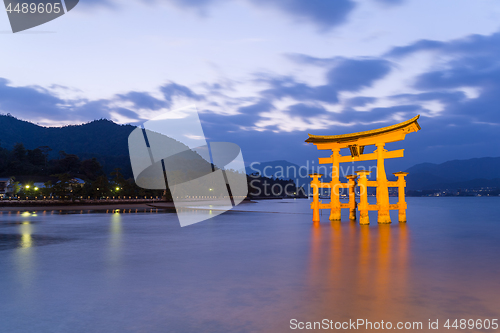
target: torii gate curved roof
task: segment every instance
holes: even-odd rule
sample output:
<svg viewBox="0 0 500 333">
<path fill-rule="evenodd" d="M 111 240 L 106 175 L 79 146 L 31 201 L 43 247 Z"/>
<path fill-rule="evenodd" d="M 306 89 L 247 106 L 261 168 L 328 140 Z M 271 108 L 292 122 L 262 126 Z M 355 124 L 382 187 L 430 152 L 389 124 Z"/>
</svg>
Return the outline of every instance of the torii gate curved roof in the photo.
<svg viewBox="0 0 500 333">
<path fill-rule="evenodd" d="M 360 139 L 369 137 L 373 137 L 381 135 L 394 133 L 402 130 L 408 133 L 411 132 L 415 132 L 421 129 L 417 121 L 421 115 L 418 115 L 413 118 L 409 120 L 390 126 L 373 130 L 366 131 L 347 134 L 337 135 L 329 135 L 325 136 L 308 134 L 309 138 L 305 142 L 317 144 L 330 143 L 344 143 L 356 141 Z"/>
</svg>

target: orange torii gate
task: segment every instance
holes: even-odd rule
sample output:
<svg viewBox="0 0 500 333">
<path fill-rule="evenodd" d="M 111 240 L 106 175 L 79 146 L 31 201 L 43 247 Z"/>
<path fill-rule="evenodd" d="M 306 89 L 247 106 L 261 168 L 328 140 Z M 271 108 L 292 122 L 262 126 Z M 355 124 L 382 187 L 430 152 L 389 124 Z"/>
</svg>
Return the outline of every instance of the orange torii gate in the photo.
<svg viewBox="0 0 500 333">
<path fill-rule="evenodd" d="M 399 222 L 406 222 L 405 177 L 408 173 L 402 172 L 393 173 L 398 177 L 397 181 L 391 182 L 387 181 L 384 162 L 385 158 L 396 158 L 404 156 L 404 149 L 388 151 L 384 148 L 386 143 L 400 141 L 405 139 L 406 134 L 420 130 L 418 122 L 419 115 L 404 122 L 388 127 L 362 132 L 341 135 L 323 136 L 309 134 L 309 138 L 304 142 L 313 143 L 320 150 L 332 150 L 332 156 L 325 158 L 319 158 L 319 164 L 332 164 L 332 179 L 330 183 L 323 183 L 319 179 L 323 174 L 311 174 L 312 179 L 311 184 L 313 191 L 313 201 L 311 205 L 313 212 L 313 222 L 319 222 L 319 209 L 330 209 L 330 220 L 340 221 L 342 208 L 350 208 L 350 220 L 356 220 L 356 207 L 360 212 L 360 224 L 369 224 L 368 210 L 378 210 L 378 223 L 391 223 L 389 210 L 399 210 Z M 367 176 L 372 172 L 364 170 L 357 171 L 355 175 L 348 175 L 349 183 L 341 183 L 339 179 L 339 164 L 344 162 L 377 160 L 377 181 L 368 181 Z M 330 188 L 331 203 L 324 203 L 319 201 L 319 188 Z M 395 204 L 389 204 L 389 187 L 399 187 L 399 202 Z M 368 204 L 367 197 L 367 187 L 376 187 L 377 204 L 373 205 Z M 339 188 L 349 188 L 349 203 L 340 203 Z M 355 200 L 355 188 L 358 182 L 360 189 L 360 201 L 358 206 Z M 374 145 L 378 148 L 372 153 L 364 154 L 364 147 Z M 341 156 L 339 151 L 343 148 L 349 148 L 351 156 Z"/>
</svg>

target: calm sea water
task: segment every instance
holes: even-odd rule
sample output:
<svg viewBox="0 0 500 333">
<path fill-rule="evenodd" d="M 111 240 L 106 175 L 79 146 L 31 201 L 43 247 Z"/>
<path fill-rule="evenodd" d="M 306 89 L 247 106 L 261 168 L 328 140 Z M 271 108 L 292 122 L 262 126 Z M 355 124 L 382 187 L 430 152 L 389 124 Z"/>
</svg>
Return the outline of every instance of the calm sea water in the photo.
<svg viewBox="0 0 500 333">
<path fill-rule="evenodd" d="M 175 214 L 156 212 L 68 213 L 50 212 L 0 213 L 0 332 L 289 332 L 291 319 L 302 321 L 319 321 L 326 318 L 336 321 L 363 319 L 375 321 L 420 321 L 427 325 L 428 320 L 500 318 L 500 198 L 466 198 L 408 198 L 408 224 L 399 224 L 393 214 L 393 225 L 378 225 L 374 214 L 370 226 L 362 226 L 348 221 L 330 223 L 325 212 L 319 225 L 311 224 L 312 214 L 307 200 L 266 201 L 238 206 L 239 212 L 229 212 L 195 225 L 180 228 Z"/>
</svg>

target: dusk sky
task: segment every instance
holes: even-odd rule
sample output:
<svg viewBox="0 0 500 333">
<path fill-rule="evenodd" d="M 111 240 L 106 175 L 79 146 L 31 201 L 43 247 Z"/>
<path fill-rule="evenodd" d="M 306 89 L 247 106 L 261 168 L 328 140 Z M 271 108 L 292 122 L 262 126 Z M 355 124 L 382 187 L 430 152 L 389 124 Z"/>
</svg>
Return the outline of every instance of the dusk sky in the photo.
<svg viewBox="0 0 500 333">
<path fill-rule="evenodd" d="M 500 155 L 500 2 L 496 0 L 148 0 L 141 1 L 81 0 L 79 5 L 66 15 L 28 31 L 12 35 L 5 10 L 0 15 L 1 60 L 0 85 L 0 112 L 47 126 L 78 124 L 105 117 L 119 123 L 138 125 L 163 112 L 192 104 L 197 104 L 208 140 L 235 142 L 241 145 L 246 162 L 284 159 L 299 164 L 328 154 L 304 143 L 308 133 L 334 135 L 354 132 L 392 125 L 420 114 L 421 132 L 409 134 L 404 143 L 390 144 L 387 149 L 406 148 L 405 157 L 397 165 L 404 168 L 423 162 L 440 163 L 449 160 Z"/>
</svg>

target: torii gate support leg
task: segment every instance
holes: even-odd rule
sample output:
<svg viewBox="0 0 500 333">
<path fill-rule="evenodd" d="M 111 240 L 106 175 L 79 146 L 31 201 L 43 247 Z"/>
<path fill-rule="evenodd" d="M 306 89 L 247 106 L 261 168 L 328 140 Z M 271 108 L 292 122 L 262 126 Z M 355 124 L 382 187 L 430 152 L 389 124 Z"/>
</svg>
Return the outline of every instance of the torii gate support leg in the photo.
<svg viewBox="0 0 500 333">
<path fill-rule="evenodd" d="M 347 177 L 349 180 L 349 206 L 350 212 L 349 219 L 352 221 L 356 221 L 356 205 L 355 194 L 356 180 L 357 176 L 355 175 L 348 175 Z"/>
<path fill-rule="evenodd" d="M 398 177 L 397 184 L 398 182 L 398 204 L 399 213 L 398 215 L 400 224 L 401 223 L 405 223 L 407 222 L 406 213 L 407 205 L 405 199 L 405 189 L 406 185 L 405 176 L 409 173 L 403 172 L 398 172 L 393 174 Z"/>
<path fill-rule="evenodd" d="M 363 225 L 368 225 L 369 223 L 368 207 L 367 190 L 367 176 L 372 172 L 364 170 L 361 170 L 356 172 L 360 178 L 359 180 L 360 194 L 360 201 L 359 205 L 360 217 L 360 224 Z"/>
<path fill-rule="evenodd" d="M 340 148 L 333 148 L 332 151 L 332 173 L 331 190 L 330 188 L 331 196 L 330 194 L 331 200 L 331 208 L 329 220 L 333 221 L 341 221 L 341 210 L 339 192 L 339 187 L 340 183 L 339 176 L 340 172 L 339 168 Z"/>
<path fill-rule="evenodd" d="M 320 222 L 319 203 L 319 187 L 320 183 L 318 178 L 322 176 L 321 174 L 310 174 L 312 175 L 308 175 L 313 178 L 313 179 L 310 184 L 313 191 L 313 201 L 311 204 L 311 208 L 313 211 L 313 222 L 318 223 L 316 222 Z"/>
<path fill-rule="evenodd" d="M 391 223 L 389 205 L 389 196 L 388 189 L 387 178 L 385 170 L 384 155 L 387 151 L 384 149 L 385 143 L 378 143 L 376 152 L 377 152 L 377 190 L 376 190 L 378 210 L 378 223 L 386 224 Z"/>
</svg>

